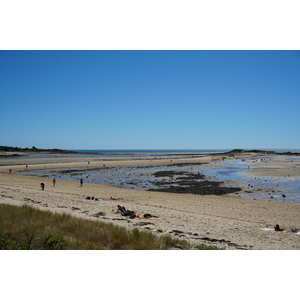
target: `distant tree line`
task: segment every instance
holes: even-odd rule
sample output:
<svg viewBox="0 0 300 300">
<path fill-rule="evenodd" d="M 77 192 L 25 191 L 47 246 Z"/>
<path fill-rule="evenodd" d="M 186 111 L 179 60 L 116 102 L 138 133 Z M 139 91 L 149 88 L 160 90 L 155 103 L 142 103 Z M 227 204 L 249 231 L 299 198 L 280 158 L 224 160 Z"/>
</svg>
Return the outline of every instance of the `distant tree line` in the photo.
<svg viewBox="0 0 300 300">
<path fill-rule="evenodd" d="M 30 151 L 35 152 L 47 152 L 64 153 L 72 153 L 72 151 L 57 149 L 56 148 L 52 149 L 40 149 L 34 146 L 31 148 L 10 147 L 11 146 L 0 146 L 0 151 L 11 152 L 22 152 L 26 151 L 26 152 Z"/>
<path fill-rule="evenodd" d="M 251 152 L 258 153 L 273 153 L 274 151 L 256 150 L 247 150 L 239 149 L 235 149 L 229 152 L 232 153 L 242 153 L 246 152 L 247 153 Z"/>
</svg>

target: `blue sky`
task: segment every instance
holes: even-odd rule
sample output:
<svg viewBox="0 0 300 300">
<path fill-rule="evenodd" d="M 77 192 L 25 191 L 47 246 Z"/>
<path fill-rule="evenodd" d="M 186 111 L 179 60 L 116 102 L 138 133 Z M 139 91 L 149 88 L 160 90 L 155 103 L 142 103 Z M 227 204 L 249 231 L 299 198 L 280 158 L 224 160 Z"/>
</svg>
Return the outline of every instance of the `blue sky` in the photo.
<svg viewBox="0 0 300 300">
<path fill-rule="evenodd" d="M 287 148 L 300 149 L 299 131 L 300 127 L 300 53 L 296 51 L 171 51 L 0 51 L 0 145 L 27 147 L 73 149 L 182 149 Z"/>
</svg>

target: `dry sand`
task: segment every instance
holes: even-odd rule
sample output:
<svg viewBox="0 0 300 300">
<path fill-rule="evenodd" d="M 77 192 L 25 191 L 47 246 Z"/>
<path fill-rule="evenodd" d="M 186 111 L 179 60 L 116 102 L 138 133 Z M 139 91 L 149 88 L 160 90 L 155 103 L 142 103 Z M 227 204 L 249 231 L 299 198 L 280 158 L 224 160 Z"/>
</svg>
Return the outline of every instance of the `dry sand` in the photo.
<svg viewBox="0 0 300 300">
<path fill-rule="evenodd" d="M 8 164 L 0 167 L 0 203 L 7 203 L 15 205 L 27 204 L 40 209 L 61 213 L 67 213 L 82 218 L 114 223 L 129 228 L 137 227 L 158 234 L 167 234 L 184 239 L 195 245 L 202 243 L 209 245 L 215 245 L 229 249 L 300 249 L 300 236 L 290 232 L 291 226 L 300 229 L 300 205 L 256 200 L 243 199 L 233 195 L 228 196 L 206 196 L 187 194 L 178 194 L 131 190 L 86 183 L 81 188 L 79 182 L 57 180 L 54 188 L 50 178 L 43 178 L 15 175 L 14 172 L 26 169 L 24 164 L 29 164 L 29 169 L 36 168 L 45 168 L 102 166 L 105 162 L 106 166 L 163 163 L 170 163 L 170 159 L 150 160 L 102 160 L 94 161 L 88 158 L 84 161 L 78 162 L 74 161 L 55 164 L 54 160 L 42 160 L 32 166 L 32 162 L 22 158 L 22 165 Z M 156 219 L 129 219 L 116 213 L 118 204 L 123 205 L 128 209 L 134 210 L 139 214 L 151 213 L 160 217 Z M 210 157 L 197 158 L 173 159 L 173 163 L 184 162 L 210 161 Z M 277 224 L 289 230 L 285 232 L 264 231 L 259 229 L 267 227 L 272 228 Z M 88 195 L 107 200 L 95 201 L 85 199 Z M 40 190 L 40 182 L 45 182 L 45 191 Z M 286 169 L 290 162 L 285 162 Z M 8 170 L 12 168 L 12 175 Z M 89 165 L 86 161 L 91 161 Z"/>
</svg>

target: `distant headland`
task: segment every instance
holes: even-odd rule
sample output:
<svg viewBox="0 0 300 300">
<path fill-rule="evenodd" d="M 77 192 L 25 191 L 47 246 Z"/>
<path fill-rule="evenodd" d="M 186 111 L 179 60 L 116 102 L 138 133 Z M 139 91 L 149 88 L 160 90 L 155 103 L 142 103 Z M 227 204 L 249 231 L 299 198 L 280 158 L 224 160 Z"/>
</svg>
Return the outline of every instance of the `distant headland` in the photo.
<svg viewBox="0 0 300 300">
<path fill-rule="evenodd" d="M 55 149 L 57 148 L 51 149 L 40 149 L 34 146 L 31 148 L 9 147 L 11 146 L 0 146 L 0 152 L 4 152 L 2 153 L 0 153 L 0 156 L 5 157 L 12 157 L 21 156 L 34 153 L 47 154 L 51 153 L 52 154 L 67 154 L 76 153 L 74 152 L 69 150 Z"/>
</svg>

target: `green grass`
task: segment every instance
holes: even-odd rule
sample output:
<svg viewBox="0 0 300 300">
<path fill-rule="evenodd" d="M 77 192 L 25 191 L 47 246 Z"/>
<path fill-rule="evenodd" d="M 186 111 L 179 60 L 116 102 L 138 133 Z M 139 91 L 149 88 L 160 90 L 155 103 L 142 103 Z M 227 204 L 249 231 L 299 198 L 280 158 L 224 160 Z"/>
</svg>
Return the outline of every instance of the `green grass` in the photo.
<svg viewBox="0 0 300 300">
<path fill-rule="evenodd" d="M 67 214 L 61 214 L 38 210 L 26 205 L 19 207 L 6 204 L 0 204 L 0 250 L 61 250 L 155 250 L 164 250 L 177 248 L 184 249 L 214 250 L 220 248 L 208 246 L 203 244 L 199 245 L 195 248 L 190 245 L 184 240 L 177 239 L 166 235 L 159 236 L 149 232 L 142 231 L 136 228 L 131 230 L 113 224 L 77 218 Z"/>
</svg>

